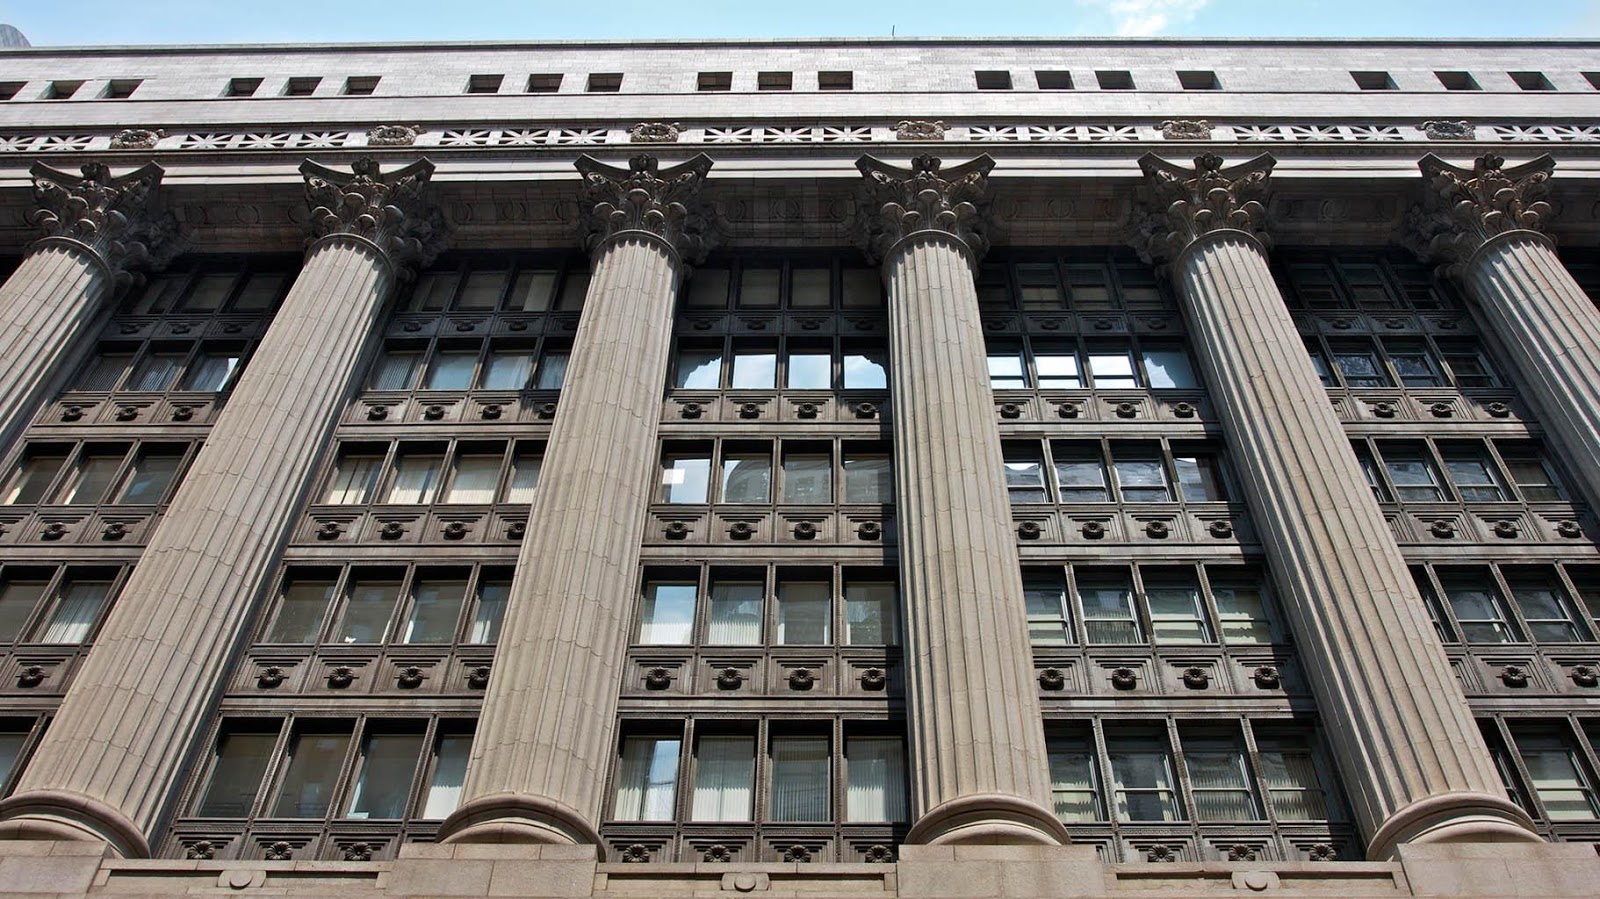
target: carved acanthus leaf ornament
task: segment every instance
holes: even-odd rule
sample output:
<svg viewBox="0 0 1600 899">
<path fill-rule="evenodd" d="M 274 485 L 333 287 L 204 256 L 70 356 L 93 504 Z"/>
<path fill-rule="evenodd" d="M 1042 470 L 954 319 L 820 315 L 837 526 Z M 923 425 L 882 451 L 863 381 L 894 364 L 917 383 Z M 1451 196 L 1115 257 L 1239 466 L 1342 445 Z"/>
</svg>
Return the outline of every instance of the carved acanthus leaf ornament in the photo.
<svg viewBox="0 0 1600 899">
<path fill-rule="evenodd" d="M 1169 262 L 1201 236 L 1220 230 L 1234 230 L 1248 233 L 1266 243 L 1264 201 L 1275 159 L 1267 153 L 1233 166 L 1226 166 L 1222 158 L 1211 153 L 1198 156 L 1192 169 L 1167 161 L 1151 153 L 1138 160 L 1146 178 L 1146 194 L 1143 213 L 1134 219 L 1130 239 L 1144 260 L 1154 262 Z"/>
<path fill-rule="evenodd" d="M 1553 211 L 1547 200 L 1555 162 L 1548 153 L 1523 164 L 1505 167 L 1503 157 L 1490 153 L 1475 159 L 1471 169 L 1453 166 L 1430 152 L 1419 164 L 1425 181 L 1423 203 L 1408 215 L 1408 239 L 1415 251 L 1425 259 L 1440 263 L 1448 275 L 1488 240 L 1501 233 L 1520 230 L 1542 232 Z"/>
<path fill-rule="evenodd" d="M 113 176 L 108 166 L 94 162 L 81 166 L 81 175 L 74 175 L 37 162 L 31 170 L 37 207 L 30 218 L 44 233 L 45 239 L 68 240 L 82 245 L 95 254 L 118 282 L 130 279 L 133 267 L 161 267 L 175 248 L 176 225 L 169 214 L 158 213 L 154 206 L 155 194 L 165 170 L 153 162 L 121 176 Z"/>
<path fill-rule="evenodd" d="M 308 160 L 301 165 L 311 212 L 309 224 L 314 240 L 334 235 L 351 235 L 367 239 L 384 251 L 398 270 L 404 273 L 429 263 L 443 246 L 446 229 L 437 208 L 424 197 L 434 166 L 425 158 L 384 175 L 377 161 L 369 157 L 354 161 L 350 172 L 332 169 Z"/>
<path fill-rule="evenodd" d="M 593 253 L 612 238 L 627 232 L 646 232 L 667 241 L 685 262 L 693 264 L 703 259 L 712 242 L 707 216 L 697 197 L 713 163 L 709 157 L 701 153 L 686 162 L 661 170 L 658 159 L 650 155 L 633 156 L 627 169 L 605 164 L 585 154 L 575 164 L 583 179 L 581 218 L 585 248 Z"/>
<path fill-rule="evenodd" d="M 996 162 L 987 153 L 956 166 L 945 168 L 939 158 L 924 154 L 912 159 L 909 168 L 892 165 L 866 154 L 856 162 L 865 179 L 862 201 L 863 213 L 857 242 L 872 261 L 881 261 L 899 241 L 919 231 L 940 231 L 954 236 L 970 250 L 974 259 L 981 259 L 990 246 L 987 235 L 988 177 Z"/>
</svg>

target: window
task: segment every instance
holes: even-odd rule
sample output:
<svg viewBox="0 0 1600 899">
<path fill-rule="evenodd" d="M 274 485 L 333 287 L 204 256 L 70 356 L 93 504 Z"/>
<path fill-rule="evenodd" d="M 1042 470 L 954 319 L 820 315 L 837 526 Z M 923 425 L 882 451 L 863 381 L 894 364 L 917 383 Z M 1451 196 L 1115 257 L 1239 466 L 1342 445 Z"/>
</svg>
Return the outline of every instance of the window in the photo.
<svg viewBox="0 0 1600 899">
<path fill-rule="evenodd" d="M 1187 772 L 1193 799 L 1194 818 L 1199 821 L 1247 821 L 1261 818 L 1252 789 L 1243 748 L 1235 734 L 1215 735 L 1203 731 L 1184 733 L 1181 738 L 1185 768 Z"/>
<path fill-rule="evenodd" d="M 1514 727 L 1512 731 L 1517 753 L 1527 774 L 1532 790 L 1544 812 L 1544 817 L 1551 821 L 1592 820 L 1600 816 L 1600 804 L 1597 800 L 1593 772 L 1589 770 L 1573 738 L 1565 730 L 1529 724 Z"/>
<path fill-rule="evenodd" d="M 345 80 L 343 94 L 347 96 L 368 96 L 374 94 L 379 83 L 381 76 L 350 76 Z"/>
<path fill-rule="evenodd" d="M 1387 91 L 1398 90 L 1396 85 L 1387 71 L 1353 71 L 1349 73 L 1359 89 L 1365 91 Z"/>
<path fill-rule="evenodd" d="M 1135 86 L 1131 73 L 1127 71 L 1107 70 L 1105 71 L 1096 71 L 1095 75 L 1099 88 L 1103 90 L 1132 90 Z"/>
<path fill-rule="evenodd" d="M 892 503 L 894 499 L 894 487 L 891 459 L 887 453 L 859 452 L 850 450 L 847 446 L 843 460 L 844 492 L 844 502 L 884 504 Z"/>
<path fill-rule="evenodd" d="M 142 79 L 111 79 L 102 95 L 104 99 L 121 100 L 130 98 L 142 83 Z"/>
<path fill-rule="evenodd" d="M 3 493 L 3 502 L 7 505 L 35 504 L 41 502 L 68 458 L 68 449 L 52 446 L 30 446 L 25 456 L 7 481 Z"/>
<path fill-rule="evenodd" d="M 647 645 L 686 645 L 691 643 L 698 589 L 693 583 L 650 583 L 646 585 L 640 617 L 639 643 Z"/>
<path fill-rule="evenodd" d="M 835 644 L 835 622 L 839 627 L 837 643 L 852 646 L 879 646 L 899 644 L 898 599 L 893 573 L 880 568 L 847 567 L 838 573 L 828 568 L 765 568 L 713 566 L 709 570 L 678 567 L 653 569 L 645 571 L 635 643 L 642 646 L 826 646 Z"/>
<path fill-rule="evenodd" d="M 1200 71 L 1177 71 L 1177 76 L 1182 90 L 1203 91 L 1208 90 L 1213 91 L 1222 89 L 1217 75 L 1212 71 Z"/>
<path fill-rule="evenodd" d="M 175 267 L 162 274 L 149 276 L 143 288 L 129 292 L 120 310 L 123 315 L 145 316 L 181 313 L 185 315 L 222 313 L 232 315 L 268 313 L 285 294 L 291 281 L 288 263 L 263 262 L 259 268 L 242 269 L 237 263 L 200 260 L 185 269 Z M 196 323 L 186 320 L 192 329 Z"/>
<path fill-rule="evenodd" d="M 768 817 L 775 822 L 817 822 L 830 820 L 829 772 L 831 759 L 828 739 L 824 737 L 774 735 L 771 740 L 772 787 Z"/>
<path fill-rule="evenodd" d="M 195 810 L 198 816 L 216 818 L 243 818 L 249 815 L 259 792 L 262 779 L 270 762 L 277 737 L 276 732 L 246 730 L 251 725 L 240 722 L 234 730 L 225 730 L 218 738 L 211 765 L 209 776 Z"/>
<path fill-rule="evenodd" d="M 475 74 L 469 76 L 466 92 L 470 94 L 494 94 L 499 92 L 504 78 L 504 74 Z"/>
<path fill-rule="evenodd" d="M 623 78 L 622 73 L 592 73 L 587 76 L 586 91 L 591 93 L 606 92 L 619 92 L 621 87 Z"/>
<path fill-rule="evenodd" d="M 1267 604 L 1262 578 L 1259 573 L 1225 573 L 1209 570 L 1211 577 L 1211 589 L 1216 604 L 1223 642 L 1234 645 L 1265 644 L 1275 642 L 1270 618 L 1266 612 Z"/>
<path fill-rule="evenodd" d="M 386 494 L 380 503 L 391 504 L 425 505 L 433 502 L 443 474 L 444 453 L 426 450 L 427 443 L 404 449 L 397 455 Z"/>
<path fill-rule="evenodd" d="M 357 758 L 357 764 L 343 815 L 345 819 L 404 819 L 411 785 L 423 740 L 422 733 L 369 731 L 361 742 Z"/>
<path fill-rule="evenodd" d="M 242 96 L 256 96 L 256 91 L 261 90 L 261 78 L 228 78 L 227 83 L 227 90 L 222 91 L 222 96 L 230 96 L 230 98 L 242 98 Z"/>
<path fill-rule="evenodd" d="M 1544 452 L 1537 444 L 1505 441 L 1496 441 L 1494 444 L 1506 466 L 1512 482 L 1524 500 L 1528 502 L 1560 502 L 1566 500 L 1566 496 Z"/>
<path fill-rule="evenodd" d="M 1004 445 L 1003 462 L 1005 484 L 1011 504 L 1049 503 L 1049 496 L 1044 479 L 1044 461 L 1037 444 L 1008 443 Z"/>
<path fill-rule="evenodd" d="M 845 643 L 849 645 L 898 645 L 900 641 L 898 621 L 899 600 L 894 582 L 857 579 L 853 576 L 845 582 L 844 599 Z"/>
<path fill-rule="evenodd" d="M 1480 86 L 1470 73 L 1465 71 L 1436 71 L 1434 74 L 1442 86 L 1448 91 L 1472 91 L 1481 90 Z"/>
<path fill-rule="evenodd" d="M 702 72 L 697 74 L 697 90 L 705 92 L 731 91 L 732 81 L 732 72 L 722 71 L 724 72 Z"/>
<path fill-rule="evenodd" d="M 1047 739 L 1048 761 L 1052 785 L 1052 796 L 1055 813 L 1063 822 L 1076 823 L 1100 821 L 1105 819 L 1100 786 L 1096 771 L 1095 756 L 1090 740 L 1080 736 L 1065 736 L 1049 735 Z"/>
<path fill-rule="evenodd" d="M 262 637 L 262 642 L 303 644 L 314 643 L 321 632 L 326 613 L 336 594 L 337 573 L 314 570 L 293 571 L 285 577 L 279 595 L 277 610 L 270 625 Z"/>
<path fill-rule="evenodd" d="M 1268 805 L 1274 817 L 1282 821 L 1319 821 L 1329 819 L 1331 803 L 1320 770 L 1327 767 L 1319 761 L 1304 733 L 1272 732 L 1257 728 L 1258 756 Z"/>
<path fill-rule="evenodd" d="M 845 744 L 846 822 L 904 822 L 908 816 L 905 786 L 906 779 L 903 742 L 899 737 L 847 736 Z"/>
<path fill-rule="evenodd" d="M 1213 642 L 1208 632 L 1200 589 L 1192 570 L 1163 571 L 1155 568 L 1144 573 L 1145 597 L 1151 621 L 1152 635 L 1156 643 L 1202 643 Z"/>
<path fill-rule="evenodd" d="M 884 301 L 881 279 L 876 269 L 859 267 L 847 259 L 834 260 L 811 257 L 799 257 L 786 260 L 759 258 L 718 261 L 696 268 L 684 291 L 685 308 L 700 310 L 728 309 L 730 304 L 739 309 L 773 310 L 782 307 L 797 310 L 837 308 L 882 309 Z"/>
<path fill-rule="evenodd" d="M 1094 645 L 1140 643 L 1144 641 L 1142 630 L 1134 609 L 1134 596 L 1131 582 L 1126 574 L 1089 569 L 1080 573 L 1077 579 L 1077 594 L 1082 610 L 1087 641 Z"/>
<path fill-rule="evenodd" d="M 1035 72 L 1035 77 L 1038 90 L 1070 90 L 1074 88 L 1070 71 L 1050 71 L 1040 70 Z"/>
<path fill-rule="evenodd" d="M 620 761 L 616 778 L 616 793 L 612 817 L 619 821 L 671 821 L 675 816 L 677 774 L 679 763 L 680 740 L 676 738 L 629 736 L 623 740 Z"/>
<path fill-rule="evenodd" d="M 780 645 L 824 645 L 830 643 L 831 597 L 830 585 L 827 581 L 785 580 L 778 584 L 777 600 L 776 643 Z"/>
<path fill-rule="evenodd" d="M 754 813 L 755 742 L 751 736 L 715 735 L 705 734 L 698 738 L 694 762 L 694 787 L 691 800 L 690 821 L 751 821 Z"/>
<path fill-rule="evenodd" d="M 709 622 L 705 642 L 710 645 L 748 646 L 761 645 L 763 641 L 762 625 L 763 619 L 764 585 L 760 582 L 742 582 L 714 580 L 711 585 Z"/>
<path fill-rule="evenodd" d="M 1581 73 L 1587 82 L 1595 89 L 1600 89 L 1600 72 L 1592 71 Z"/>
<path fill-rule="evenodd" d="M 1061 503 L 1105 502 L 1110 500 L 1110 489 L 1105 466 L 1099 447 L 1092 444 L 1062 442 L 1052 447 L 1055 464 L 1055 470 Z"/>
<path fill-rule="evenodd" d="M 793 81 L 792 72 L 784 71 L 765 71 L 759 72 L 757 82 L 758 90 L 767 91 L 786 91 L 791 90 Z"/>
<path fill-rule="evenodd" d="M 313 95 L 323 79 L 319 76 L 299 76 L 289 78 L 286 84 L 285 95 L 299 97 Z"/>
<path fill-rule="evenodd" d="M 1131 389 L 1139 386 L 1134 370 L 1132 357 L 1127 351 L 1115 351 L 1108 347 L 1091 347 L 1087 355 L 1088 369 L 1094 386 L 1103 389 Z"/>
<path fill-rule="evenodd" d="M 0 102 L 11 100 L 25 87 L 26 82 L 14 82 L 0 82 Z"/>
<path fill-rule="evenodd" d="M 824 91 L 847 91 L 853 89 L 853 72 L 847 71 L 823 71 L 818 73 L 818 89 Z"/>
<path fill-rule="evenodd" d="M 660 501 L 668 503 L 704 503 L 709 501 L 709 479 L 711 460 L 708 454 L 687 454 L 670 452 L 663 455 L 662 468 L 662 480 L 663 492 Z"/>
<path fill-rule="evenodd" d="M 1068 610 L 1065 582 L 1059 574 L 1051 572 L 1035 572 L 1025 571 L 1023 581 L 1025 603 L 1027 609 L 1030 643 L 1035 646 L 1066 646 L 1073 642 L 1070 614 Z"/>
<path fill-rule="evenodd" d="M 719 449 L 707 444 L 669 443 L 662 452 L 662 489 L 657 501 L 666 503 L 789 504 L 822 505 L 835 502 L 835 483 L 845 483 L 844 503 L 883 503 L 892 501 L 892 474 L 887 449 L 879 444 L 848 442 L 843 446 L 843 461 L 831 441 L 782 441 L 776 447 L 769 441 L 745 441 L 723 440 Z M 719 474 L 715 486 L 708 482 L 713 461 Z M 776 484 L 773 462 L 779 460 Z"/>
<path fill-rule="evenodd" d="M 826 453 L 810 453 L 785 451 L 782 462 L 782 492 L 780 501 L 784 503 L 828 503 L 832 501 L 832 483 L 833 465 L 831 456 Z"/>
<path fill-rule="evenodd" d="M 976 86 L 979 90 L 1012 90 L 1012 79 L 1009 71 L 987 71 L 981 70 L 974 73 Z"/>
<path fill-rule="evenodd" d="M 1112 778 L 1114 804 L 1117 820 L 1126 822 L 1147 821 L 1174 821 L 1183 818 L 1174 782 L 1171 754 L 1162 735 L 1152 732 L 1107 728 L 1106 743 Z"/>
<path fill-rule="evenodd" d="M 1519 71 L 1506 73 L 1519 89 L 1526 91 L 1551 91 L 1555 89 L 1553 85 L 1542 72 L 1534 71 Z"/>
<path fill-rule="evenodd" d="M 556 73 L 535 73 L 528 76 L 525 89 L 527 93 L 555 93 L 559 91 L 563 78 L 562 74 Z"/>
<path fill-rule="evenodd" d="M 1496 643 L 1517 642 L 1519 638 L 1507 618 L 1504 602 L 1493 580 L 1485 569 L 1443 569 L 1438 572 L 1439 582 L 1452 614 L 1459 625 L 1463 639 L 1469 643 Z"/>
<path fill-rule="evenodd" d="M 320 501 L 325 504 L 364 504 L 369 501 L 379 473 L 383 458 L 382 454 L 359 446 L 349 446 L 341 450 Z"/>
<path fill-rule="evenodd" d="M 1500 502 L 1509 498 L 1483 444 L 1479 443 L 1439 443 L 1446 472 L 1464 502 Z"/>
<path fill-rule="evenodd" d="M 1046 445 L 1050 459 L 1041 456 L 1039 444 L 1031 441 L 1005 441 L 1002 445 L 1007 487 L 1013 503 L 1050 503 L 1049 488 L 1042 473 L 1053 468 L 1060 503 L 1129 502 L 1222 502 L 1228 499 L 1220 456 L 1209 445 L 1178 442 L 1168 444 L 1152 441 L 1112 441 L 1107 445 L 1086 441 L 1051 441 Z"/>
<path fill-rule="evenodd" d="M 733 504 L 761 504 L 770 502 L 772 497 L 772 457 L 770 451 L 746 450 L 734 446 L 724 450 L 722 458 L 722 474 L 719 489 L 719 497 L 722 502 Z"/>
<path fill-rule="evenodd" d="M 11 643 L 19 642 L 66 645 L 84 644 L 88 641 L 109 605 L 118 577 L 116 569 L 80 567 L 55 568 L 6 565 L 0 572 L 0 642 Z"/>
<path fill-rule="evenodd" d="M 56 80 L 48 83 L 42 98 L 46 100 L 65 100 L 73 97 L 85 82 L 81 80 Z"/>
<path fill-rule="evenodd" d="M 497 638 L 509 590 L 510 574 L 503 568 L 425 567 L 409 569 L 380 566 L 354 566 L 346 570 L 316 566 L 293 566 L 286 570 L 270 614 L 261 633 L 260 642 L 270 644 L 376 644 L 392 638 L 397 643 L 450 644 L 464 632 L 463 644 L 492 644 Z M 390 621 L 397 619 L 398 623 L 390 636 Z M 331 629 L 324 624 L 332 615 Z"/>
<path fill-rule="evenodd" d="M 1421 444 L 1387 442 L 1382 447 L 1384 466 L 1395 489 L 1397 497 L 1401 502 L 1438 502 L 1446 499 L 1440 476 L 1425 446 Z"/>
<path fill-rule="evenodd" d="M 1027 381 L 1022 353 L 1018 351 L 997 351 L 991 349 L 988 354 L 988 367 L 991 389 L 1022 389 L 1029 386 Z"/>
<path fill-rule="evenodd" d="M 1113 444 L 1113 469 L 1120 496 L 1124 502 L 1167 502 L 1173 499 L 1159 451 L 1153 444 Z"/>
<path fill-rule="evenodd" d="M 147 445 L 140 449 L 117 490 L 114 501 L 119 504 L 158 504 L 164 500 L 181 467 L 185 448 L 181 445 Z"/>
<path fill-rule="evenodd" d="M 1568 643 L 1586 639 L 1585 630 L 1578 624 L 1580 618 L 1569 595 L 1553 569 L 1538 567 L 1508 567 L 1502 569 L 1510 592 L 1527 625 L 1529 635 L 1532 640 L 1543 643 Z"/>
</svg>

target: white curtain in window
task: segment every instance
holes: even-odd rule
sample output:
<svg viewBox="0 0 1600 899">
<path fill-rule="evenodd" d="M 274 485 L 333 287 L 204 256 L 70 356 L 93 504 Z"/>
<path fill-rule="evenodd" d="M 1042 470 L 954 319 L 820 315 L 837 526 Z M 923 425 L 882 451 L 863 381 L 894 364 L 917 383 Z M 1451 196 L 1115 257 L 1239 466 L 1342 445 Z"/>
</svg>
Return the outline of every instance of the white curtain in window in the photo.
<svg viewBox="0 0 1600 899">
<path fill-rule="evenodd" d="M 339 459 L 322 501 L 327 504 L 361 504 L 366 503 L 381 461 L 379 456 L 351 455 Z"/>
<path fill-rule="evenodd" d="M 406 390 L 411 387 L 423 356 L 419 353 L 388 353 L 380 361 L 374 372 L 371 382 L 371 388 L 375 390 Z"/>
<path fill-rule="evenodd" d="M 897 737 L 856 737 L 848 740 L 846 746 L 846 822 L 898 822 L 906 820 L 905 773 L 902 743 Z"/>
<path fill-rule="evenodd" d="M 434 455 L 409 455 L 401 458 L 396 466 L 394 481 L 390 488 L 386 502 L 390 504 L 427 504 L 433 502 L 440 478 L 443 462 L 442 456 Z"/>
<path fill-rule="evenodd" d="M 649 645 L 683 645 L 690 644 L 698 590 L 694 584 L 651 584 L 647 591 L 642 608 L 639 643 Z"/>
<path fill-rule="evenodd" d="M 102 581 L 77 581 L 69 584 L 62 591 L 39 642 L 61 644 L 79 644 L 86 640 L 106 600 L 110 584 Z"/>
<path fill-rule="evenodd" d="M 1326 820 L 1327 812 L 1314 759 L 1311 753 L 1303 751 L 1277 751 L 1263 749 L 1259 754 L 1264 779 L 1277 817 L 1286 820 Z"/>
<path fill-rule="evenodd" d="M 617 784 L 614 818 L 619 821 L 671 821 L 674 817 L 676 771 L 678 766 L 679 742 L 676 738 L 632 737 L 625 740 Z"/>
<path fill-rule="evenodd" d="M 446 817 L 458 807 L 471 746 L 471 737 L 462 735 L 443 736 L 439 740 L 434 771 L 425 799 L 422 817 L 426 819 L 441 819 Z"/>
<path fill-rule="evenodd" d="M 1064 821 L 1094 821 L 1100 819 L 1093 772 L 1092 757 L 1079 741 L 1073 741 L 1071 745 L 1050 747 L 1048 757 L 1055 811 L 1058 818 Z"/>
<path fill-rule="evenodd" d="M 528 383 L 533 367 L 533 358 L 531 352 L 499 352 L 491 354 L 482 378 L 482 387 L 487 389 L 508 390 L 520 390 Z"/>
<path fill-rule="evenodd" d="M 212 392 L 221 390 L 241 359 L 237 354 L 221 354 L 209 353 L 201 356 L 191 365 L 182 385 L 182 389 L 191 391 Z"/>
<path fill-rule="evenodd" d="M 457 460 L 455 476 L 443 501 L 458 504 L 487 504 L 493 502 L 499 477 L 501 457 L 497 455 L 464 455 Z"/>
<path fill-rule="evenodd" d="M 710 618 L 707 642 L 714 645 L 759 645 L 761 641 L 762 606 L 763 590 L 761 583 L 719 583 L 712 585 Z"/>
<path fill-rule="evenodd" d="M 754 764 L 754 738 L 745 736 L 704 736 L 699 739 L 691 817 L 694 821 L 748 821 L 752 819 Z"/>
<path fill-rule="evenodd" d="M 531 504 L 534 499 L 543 459 L 538 455 L 530 454 L 520 454 L 514 458 L 509 482 L 504 501 L 510 503 Z"/>
<path fill-rule="evenodd" d="M 477 644 L 490 644 L 496 642 L 508 599 L 509 583 L 494 581 L 485 581 L 480 584 L 478 591 L 478 598 L 467 642 Z"/>
<path fill-rule="evenodd" d="M 543 358 L 539 367 L 536 388 L 542 390 L 560 390 L 563 385 L 570 356 L 564 353 L 546 353 Z"/>
<path fill-rule="evenodd" d="M 773 769 L 771 777 L 770 819 L 781 822 L 829 821 L 828 805 L 829 787 L 829 741 L 823 737 L 775 737 L 772 741 L 771 752 Z"/>
<path fill-rule="evenodd" d="M 1257 816 L 1245 772 L 1243 755 L 1238 750 L 1224 751 L 1191 751 L 1186 751 L 1185 760 L 1194 794 L 1195 815 L 1199 820 L 1222 821 L 1255 820 Z"/>
</svg>

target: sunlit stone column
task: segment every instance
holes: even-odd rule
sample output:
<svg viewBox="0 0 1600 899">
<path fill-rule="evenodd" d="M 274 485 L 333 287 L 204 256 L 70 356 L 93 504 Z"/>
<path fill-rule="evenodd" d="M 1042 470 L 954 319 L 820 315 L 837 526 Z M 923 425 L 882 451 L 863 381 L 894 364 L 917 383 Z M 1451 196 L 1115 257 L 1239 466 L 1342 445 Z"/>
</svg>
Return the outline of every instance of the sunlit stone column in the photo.
<svg viewBox="0 0 1600 899">
<path fill-rule="evenodd" d="M 713 162 L 704 155 L 663 170 L 652 156 L 636 156 L 624 170 L 582 156 L 584 226 L 594 269 L 543 463 L 539 492 L 528 523 L 464 784 L 463 804 L 440 828 L 445 842 L 600 843 L 597 827 L 605 808 L 604 784 L 615 750 L 618 686 L 635 605 L 640 545 L 658 476 L 657 432 L 669 363 L 672 318 L 686 262 L 696 261 L 705 251 L 704 220 L 692 204 Z"/>
<path fill-rule="evenodd" d="M 123 856 L 143 857 L 204 726 L 254 601 L 265 592 L 277 557 L 355 381 L 356 369 L 402 267 L 430 255 L 435 233 L 421 195 L 434 167 L 424 159 L 385 176 L 371 159 L 357 162 L 353 173 L 304 164 L 314 235 L 306 261 L 138 562 L 12 796 L 0 803 L 0 839 L 103 839 Z"/>
<path fill-rule="evenodd" d="M 95 163 L 83 166 L 79 177 L 36 162 L 31 170 L 37 207 L 31 217 L 46 235 L 34 243 L 18 267 L 0 287 L 0 332 L 7 336 L 0 346 L 0 452 L 17 438 L 86 333 L 91 333 L 104 305 L 130 270 L 150 263 L 152 245 L 159 252 L 171 242 L 170 218 L 153 214 L 153 200 L 164 170 L 152 162 L 122 176 L 113 176 L 106 165 Z"/>
<path fill-rule="evenodd" d="M 1508 800 L 1418 593 L 1271 274 L 1263 242 L 1264 194 L 1274 161 L 1268 154 L 1229 168 L 1216 156 L 1201 156 L 1192 170 L 1149 155 L 1140 160 L 1148 182 L 1150 209 L 1138 241 L 1141 251 L 1170 264 L 1199 358 L 1256 526 L 1277 582 L 1358 826 L 1369 841 L 1369 858 L 1388 858 L 1405 841 L 1537 841 L 1527 814 Z"/>
<path fill-rule="evenodd" d="M 1600 503 L 1600 312 L 1557 257 L 1553 241 L 1542 232 L 1552 212 L 1546 200 L 1555 163 L 1549 154 L 1507 169 L 1502 158 L 1490 153 L 1475 160 L 1471 169 L 1453 167 L 1431 153 L 1420 162 L 1425 182 L 1425 204 L 1412 215 L 1413 238 L 1421 256 L 1438 263 L 1464 286 L 1474 310 L 1520 375 L 1520 386 L 1590 503 Z"/>
<path fill-rule="evenodd" d="M 901 586 L 904 603 L 907 706 L 915 822 L 907 838 L 912 843 L 1066 843 L 1066 833 L 1052 811 L 1047 755 L 1026 627 L 1026 608 L 987 366 L 975 281 L 977 262 L 988 247 L 980 210 L 993 160 L 987 155 L 948 169 L 937 159 L 922 155 L 906 169 L 865 156 L 857 164 L 866 179 L 864 248 L 882 267 L 889 301 L 892 409 Z"/>
</svg>

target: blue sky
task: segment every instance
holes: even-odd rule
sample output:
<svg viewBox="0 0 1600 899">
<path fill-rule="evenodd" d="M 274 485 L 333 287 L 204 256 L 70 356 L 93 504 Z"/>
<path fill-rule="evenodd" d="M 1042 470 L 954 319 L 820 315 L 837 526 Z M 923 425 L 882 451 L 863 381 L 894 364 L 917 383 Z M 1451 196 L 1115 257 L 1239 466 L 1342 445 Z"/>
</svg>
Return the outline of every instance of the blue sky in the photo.
<svg viewBox="0 0 1600 899">
<path fill-rule="evenodd" d="M 459 0 L 275 0 L 242 3 L 223 0 L 0 0 L 0 21 L 18 26 L 35 45 L 619 38 L 841 36 L 1040 35 L 1353 36 L 1600 37 L 1600 0 L 1545 0 L 1527 5 L 1503 0 L 1018 0 L 801 0 L 797 3 L 766 0 L 603 0 L 597 3 L 545 0 L 474 2 Z"/>
</svg>

